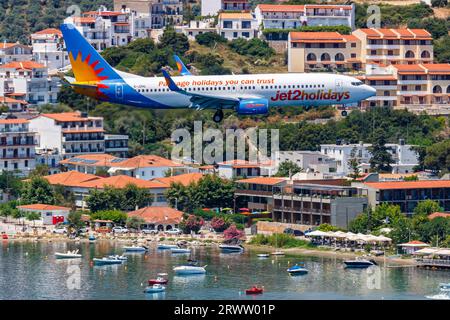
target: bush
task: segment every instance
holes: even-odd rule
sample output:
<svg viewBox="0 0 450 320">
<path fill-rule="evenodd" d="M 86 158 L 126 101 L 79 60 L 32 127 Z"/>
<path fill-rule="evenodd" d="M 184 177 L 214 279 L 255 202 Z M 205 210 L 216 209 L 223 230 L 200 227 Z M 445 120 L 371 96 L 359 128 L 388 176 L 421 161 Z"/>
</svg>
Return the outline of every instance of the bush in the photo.
<svg viewBox="0 0 450 320">
<path fill-rule="evenodd" d="M 184 234 L 189 234 L 193 232 L 198 233 L 203 225 L 204 225 L 204 220 L 201 218 L 194 215 L 190 215 L 187 219 L 183 220 L 179 225 Z"/>
<path fill-rule="evenodd" d="M 240 240 L 244 238 L 245 238 L 245 236 L 244 232 L 243 232 L 236 227 L 236 225 L 231 225 L 229 228 L 224 231 L 224 236 L 225 240 Z"/>
<path fill-rule="evenodd" d="M 269 245 L 273 247 L 282 248 L 293 248 L 297 247 L 310 248 L 314 246 L 308 241 L 296 239 L 294 236 L 286 234 L 274 234 L 269 236 L 261 235 L 262 234 L 254 236 L 250 243 L 257 245 Z"/>
<path fill-rule="evenodd" d="M 212 32 L 205 32 L 207 33 L 200 34 L 195 37 L 196 40 L 198 44 L 203 45 L 208 47 L 212 47 L 217 43 L 226 43 L 227 39 L 216 33 Z"/>
<path fill-rule="evenodd" d="M 250 40 L 246 40 L 242 38 L 240 38 L 232 41 L 229 45 L 232 50 L 242 55 L 245 55 L 253 57 L 257 59 L 260 58 L 269 58 L 275 55 L 275 50 L 269 46 L 267 42 L 257 38 L 254 38 Z"/>
<path fill-rule="evenodd" d="M 226 230 L 230 225 L 230 223 L 223 218 L 219 217 L 214 217 L 211 222 L 211 225 L 215 232 L 222 232 Z"/>
</svg>

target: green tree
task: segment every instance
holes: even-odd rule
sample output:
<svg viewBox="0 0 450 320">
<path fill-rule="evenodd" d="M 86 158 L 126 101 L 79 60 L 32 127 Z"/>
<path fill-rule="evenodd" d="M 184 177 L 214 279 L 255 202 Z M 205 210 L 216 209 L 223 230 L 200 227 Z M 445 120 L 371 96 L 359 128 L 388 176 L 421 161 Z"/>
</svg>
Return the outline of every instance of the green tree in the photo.
<svg viewBox="0 0 450 320">
<path fill-rule="evenodd" d="M 15 197 L 19 196 L 23 187 L 22 185 L 22 181 L 12 172 L 7 171 L 3 171 L 0 175 L 0 190 Z"/>
<path fill-rule="evenodd" d="M 433 42 L 434 46 L 434 55 L 436 62 L 441 63 L 450 63 L 450 36 L 446 35 L 448 36 L 443 36 L 442 38 L 438 39 Z"/>
<path fill-rule="evenodd" d="M 291 161 L 284 161 L 284 162 L 280 164 L 277 174 L 274 176 L 279 177 L 291 177 L 296 174 L 302 171 L 302 168 L 301 168 L 295 163 Z"/>
<path fill-rule="evenodd" d="M 151 206 L 152 200 L 149 194 L 147 189 L 142 188 L 138 188 L 135 184 L 129 184 L 122 190 L 124 197 L 124 201 L 121 205 L 121 210 L 126 211 L 133 211 L 143 207 Z"/>
<path fill-rule="evenodd" d="M 33 177 L 30 181 L 25 183 L 21 195 L 21 200 L 23 204 L 36 204 L 40 203 L 45 204 L 55 204 L 55 196 L 53 188 L 47 180 L 41 177 Z"/>
<path fill-rule="evenodd" d="M 136 216 L 131 216 L 133 217 L 128 217 L 126 224 L 127 228 L 131 229 L 140 230 L 142 225 L 146 224 L 145 223 L 145 220 L 141 218 Z"/>
<path fill-rule="evenodd" d="M 217 43 L 226 43 L 227 39 L 216 33 L 212 32 L 205 32 L 207 33 L 198 34 L 195 38 L 198 44 L 213 48 Z"/>
<path fill-rule="evenodd" d="M 355 179 L 359 177 L 360 173 L 360 167 L 359 169 L 360 162 L 358 157 L 357 156 L 357 147 L 353 148 L 350 154 L 350 157 L 348 161 L 348 166 L 352 172 L 351 177 Z"/>
<path fill-rule="evenodd" d="M 85 226 L 85 223 L 82 218 L 83 214 L 82 212 L 78 211 L 71 211 L 68 216 L 69 228 L 73 229 L 74 230 L 78 233 L 79 230 Z"/>
<path fill-rule="evenodd" d="M 117 210 L 105 210 L 103 211 L 99 211 L 92 214 L 91 215 L 91 220 L 108 220 L 113 221 L 113 222 L 118 224 L 122 224 L 126 223 L 128 217 L 127 214 L 121 211 Z"/>
<path fill-rule="evenodd" d="M 161 49 L 169 49 L 173 52 L 179 55 L 184 55 L 188 51 L 190 47 L 189 42 L 187 36 L 181 33 L 177 33 L 174 28 L 166 28 L 164 32 L 160 37 L 158 47 Z"/>
<path fill-rule="evenodd" d="M 47 165 L 43 164 L 36 165 L 36 168 L 32 171 L 30 173 L 30 178 L 37 177 L 41 177 L 48 176 L 49 174 L 49 168 Z"/>
<path fill-rule="evenodd" d="M 392 172 L 391 162 L 393 163 L 392 157 L 387 148 L 386 145 L 387 142 L 385 136 L 385 131 L 379 127 L 374 133 L 374 141 L 372 145 L 369 149 L 371 154 L 370 165 L 372 171 L 381 173 L 386 172 Z"/>
<path fill-rule="evenodd" d="M 431 170 L 436 173 L 444 174 L 450 172 L 450 140 L 448 139 L 441 142 L 439 142 L 430 146 L 426 149 L 426 155 L 424 160 L 424 164 L 426 168 Z"/>
<path fill-rule="evenodd" d="M 442 212 L 443 208 L 440 206 L 438 202 L 431 200 L 427 199 L 429 200 L 420 201 L 417 205 L 414 210 L 414 215 L 422 215 L 426 217 L 431 214 L 437 212 Z"/>
<path fill-rule="evenodd" d="M 35 212 L 30 212 L 25 215 L 25 216 L 28 221 L 32 221 L 33 223 L 33 227 L 35 227 L 35 221 L 39 220 L 41 219 L 41 215 L 39 213 Z"/>
<path fill-rule="evenodd" d="M 448 0 L 431 0 L 431 3 L 432 7 L 446 7 L 448 4 Z"/>
</svg>

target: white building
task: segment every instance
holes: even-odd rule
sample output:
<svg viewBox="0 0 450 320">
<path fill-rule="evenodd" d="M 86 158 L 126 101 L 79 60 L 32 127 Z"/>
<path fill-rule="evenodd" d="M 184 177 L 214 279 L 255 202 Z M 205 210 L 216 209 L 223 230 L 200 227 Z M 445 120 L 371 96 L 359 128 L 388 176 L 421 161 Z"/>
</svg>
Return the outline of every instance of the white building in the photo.
<svg viewBox="0 0 450 320">
<path fill-rule="evenodd" d="M 276 151 L 272 156 L 272 160 L 273 166 L 270 175 L 276 175 L 278 171 L 281 164 L 289 161 L 295 164 L 302 169 L 303 172 L 319 172 L 324 174 L 335 173 L 337 168 L 336 160 L 320 152 L 310 151 Z"/>
<path fill-rule="evenodd" d="M 60 155 L 60 159 L 66 159 L 77 155 L 88 154 L 103 154 L 105 151 L 105 141 L 103 123 L 103 118 L 99 117 L 92 117 L 76 112 L 71 113 L 49 114 L 42 114 L 30 120 L 30 129 L 39 133 L 40 137 L 40 142 L 39 149 L 44 150 L 52 150 Z"/>
<path fill-rule="evenodd" d="M 33 61 L 23 61 L 21 62 L 12 62 L 0 66 L 0 98 L 5 96 L 20 100 L 24 100 L 31 104 L 41 105 L 42 104 L 57 103 L 57 98 L 59 91 L 59 78 L 55 77 L 49 76 L 47 68 L 43 65 Z"/>
<path fill-rule="evenodd" d="M 35 132 L 30 131 L 29 125 L 29 121 L 22 119 L 0 119 L 0 171 L 18 171 L 18 174 L 22 176 L 27 176 L 29 172 L 35 169 L 35 147 L 38 143 L 38 138 Z"/>
<path fill-rule="evenodd" d="M 250 11 L 251 7 L 248 0 L 201 0 L 201 14 L 203 17 L 210 16 L 215 16 L 221 11 Z"/>
<path fill-rule="evenodd" d="M 188 25 L 182 27 L 181 29 L 184 34 L 190 39 L 188 40 L 194 40 L 197 35 L 210 32 L 217 33 L 217 29 L 214 25 L 214 21 L 213 17 L 208 19 L 200 20 L 194 20 L 190 21 Z"/>
<path fill-rule="evenodd" d="M 31 36 L 34 60 L 42 64 L 48 68 L 51 74 L 59 69 L 63 69 L 70 65 L 70 61 L 67 52 L 64 47 L 64 42 L 61 31 L 57 29 L 46 29 L 33 34 Z"/>
<path fill-rule="evenodd" d="M 3 96 L 4 97 L 0 97 L 0 106 L 7 106 L 10 113 L 18 113 L 26 111 L 28 103 L 27 102 L 23 100 L 19 100 Z"/>
<path fill-rule="evenodd" d="M 151 26 L 152 29 L 161 29 L 169 25 L 178 25 L 182 24 L 183 20 L 183 0 L 153 0 L 150 10 Z"/>
<path fill-rule="evenodd" d="M 259 26 L 263 29 L 295 29 L 304 26 L 337 26 L 341 25 L 351 27 L 353 30 L 355 26 L 355 9 L 354 5 L 329 5 L 315 4 L 295 5 L 259 4 L 255 9 L 255 15 Z"/>
<path fill-rule="evenodd" d="M 240 38 L 251 39 L 257 36 L 258 25 L 256 20 L 250 12 L 240 13 L 234 13 L 224 12 L 219 14 L 218 23 L 218 33 L 223 37 L 229 40 Z"/>
<path fill-rule="evenodd" d="M 117 157 L 124 158 L 128 157 L 129 147 L 129 136 L 125 135 L 121 135 L 105 134 L 105 153 L 113 155 Z"/>
<path fill-rule="evenodd" d="M 365 144 L 362 143 L 358 144 L 329 144 L 321 145 L 321 153 L 335 159 L 337 162 L 337 175 L 347 175 L 352 173 L 349 163 L 350 159 L 355 158 L 359 162 L 361 173 L 368 173 L 370 169 L 370 161 L 372 156 L 369 150 L 372 144 Z M 392 173 L 411 173 L 414 167 L 419 164 L 417 153 L 414 150 L 414 146 L 405 144 L 401 140 L 401 144 L 385 144 L 391 154 L 394 162 L 390 165 L 394 168 Z"/>
<path fill-rule="evenodd" d="M 32 60 L 32 48 L 28 46 L 17 43 L 8 43 L 4 42 L 0 44 L 0 65 L 9 63 L 11 62 Z"/>
<path fill-rule="evenodd" d="M 238 159 L 219 163 L 217 171 L 219 176 L 223 178 L 229 179 L 240 178 L 247 178 L 265 176 L 269 176 L 273 165 L 272 161 L 264 162 L 252 162 Z"/>
<path fill-rule="evenodd" d="M 18 206 L 19 210 L 26 214 L 29 213 L 37 213 L 41 215 L 40 221 L 36 221 L 42 225 L 55 225 L 68 222 L 68 217 L 71 209 L 67 207 L 56 206 L 44 204 L 34 204 L 30 205 L 26 205 Z"/>
</svg>

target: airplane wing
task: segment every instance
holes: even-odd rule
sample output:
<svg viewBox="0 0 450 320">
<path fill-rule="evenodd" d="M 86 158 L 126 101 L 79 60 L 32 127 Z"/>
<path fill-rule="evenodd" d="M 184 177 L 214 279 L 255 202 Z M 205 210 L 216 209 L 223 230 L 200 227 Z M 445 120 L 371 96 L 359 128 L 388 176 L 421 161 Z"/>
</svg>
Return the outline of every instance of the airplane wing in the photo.
<svg viewBox="0 0 450 320">
<path fill-rule="evenodd" d="M 173 57 L 177 65 L 179 73 L 183 76 L 192 76 L 192 74 L 187 68 L 183 62 L 180 58 L 179 56 L 175 55 Z"/>
<path fill-rule="evenodd" d="M 169 74 L 166 70 L 162 69 L 162 72 L 168 86 L 171 91 L 175 92 L 191 97 L 190 100 L 192 102 L 192 106 L 198 107 L 200 109 L 214 109 L 229 108 L 233 108 L 239 103 L 240 99 L 231 97 L 225 97 L 205 95 L 203 94 L 191 92 L 181 89 L 173 80 Z"/>
</svg>

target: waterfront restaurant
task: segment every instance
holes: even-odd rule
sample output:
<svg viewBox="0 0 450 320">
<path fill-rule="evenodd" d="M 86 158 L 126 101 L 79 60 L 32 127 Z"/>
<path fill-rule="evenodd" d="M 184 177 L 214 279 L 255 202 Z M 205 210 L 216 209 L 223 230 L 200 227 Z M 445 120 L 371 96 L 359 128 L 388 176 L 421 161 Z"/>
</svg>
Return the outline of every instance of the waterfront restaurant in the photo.
<svg viewBox="0 0 450 320">
<path fill-rule="evenodd" d="M 183 212 L 177 210 L 169 207 L 147 207 L 136 211 L 128 213 L 128 217 L 137 217 L 143 219 L 145 222 L 145 224 L 141 226 L 141 229 L 145 229 L 161 231 L 168 231 L 178 227 L 183 218 Z"/>
<path fill-rule="evenodd" d="M 450 268 L 450 248 L 424 248 L 413 253 L 417 256 L 416 261 L 420 267 L 444 268 Z"/>
<path fill-rule="evenodd" d="M 413 254 L 417 251 L 424 248 L 429 247 L 430 247 L 430 245 L 420 241 L 414 240 L 412 241 L 407 242 L 409 243 L 398 244 L 397 246 L 401 248 L 407 254 Z"/>
</svg>

